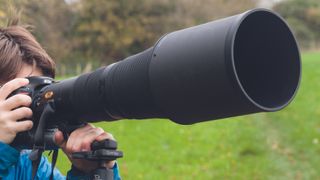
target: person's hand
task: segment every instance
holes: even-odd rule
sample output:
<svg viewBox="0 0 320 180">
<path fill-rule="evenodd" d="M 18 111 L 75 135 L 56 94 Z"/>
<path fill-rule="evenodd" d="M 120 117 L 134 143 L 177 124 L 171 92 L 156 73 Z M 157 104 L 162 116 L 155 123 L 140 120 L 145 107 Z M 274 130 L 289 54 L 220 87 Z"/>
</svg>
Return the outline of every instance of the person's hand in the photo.
<svg viewBox="0 0 320 180">
<path fill-rule="evenodd" d="M 84 172 L 88 173 L 93 170 L 97 168 L 98 168 L 98 163 L 92 161 L 80 159 L 72 159 L 71 154 L 75 152 L 86 151 L 90 151 L 91 149 L 91 143 L 96 140 L 97 141 L 101 141 L 107 139 L 109 139 L 114 140 L 113 136 L 109 133 L 105 132 L 102 128 L 97 128 L 92 125 L 88 124 L 86 126 L 79 128 L 72 132 L 67 141 L 67 143 L 64 139 L 63 134 L 60 130 L 55 133 L 55 141 L 58 146 L 63 150 L 68 157 L 69 159 L 76 168 Z M 111 161 L 104 166 L 107 168 L 111 168 L 115 165 L 115 161 Z"/>
<path fill-rule="evenodd" d="M 12 80 L 3 85 L 0 89 L 0 139 L 3 143 L 10 144 L 14 139 L 17 133 L 29 130 L 32 128 L 33 124 L 32 120 L 24 120 L 32 117 L 32 111 L 29 107 L 32 101 L 28 95 L 21 94 L 17 94 L 8 98 L 9 95 L 15 90 L 19 88 L 28 84 L 29 83 L 28 79 L 22 78 L 18 78 L 13 80 Z"/>
</svg>

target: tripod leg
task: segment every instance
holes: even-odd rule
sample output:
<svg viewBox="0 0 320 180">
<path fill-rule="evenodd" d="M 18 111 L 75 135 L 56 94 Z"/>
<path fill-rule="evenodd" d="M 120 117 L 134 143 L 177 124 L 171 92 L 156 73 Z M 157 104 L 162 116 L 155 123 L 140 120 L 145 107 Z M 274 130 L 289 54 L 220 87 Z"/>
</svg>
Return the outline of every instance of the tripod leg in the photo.
<svg viewBox="0 0 320 180">
<path fill-rule="evenodd" d="M 91 175 L 90 180 L 113 180 L 113 171 L 112 169 L 102 168 L 99 168 L 95 169 L 95 170 L 91 172 Z"/>
</svg>

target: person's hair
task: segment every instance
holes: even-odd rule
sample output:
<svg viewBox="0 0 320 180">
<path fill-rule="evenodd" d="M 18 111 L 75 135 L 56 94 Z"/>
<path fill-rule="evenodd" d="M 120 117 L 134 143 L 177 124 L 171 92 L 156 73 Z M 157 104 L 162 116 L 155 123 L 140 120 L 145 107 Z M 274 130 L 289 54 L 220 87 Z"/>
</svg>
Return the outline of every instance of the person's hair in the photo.
<svg viewBox="0 0 320 180">
<path fill-rule="evenodd" d="M 45 77 L 46 76 L 54 78 L 55 74 L 55 63 L 51 58 L 36 40 L 34 36 L 28 31 L 26 27 L 18 25 L 18 19 L 9 21 L 7 27 L 1 28 L 0 26 L 0 83 L 6 82 L 10 80 L 15 78 L 22 67 L 25 64 L 33 66 L 33 68 L 39 68 Z"/>
</svg>

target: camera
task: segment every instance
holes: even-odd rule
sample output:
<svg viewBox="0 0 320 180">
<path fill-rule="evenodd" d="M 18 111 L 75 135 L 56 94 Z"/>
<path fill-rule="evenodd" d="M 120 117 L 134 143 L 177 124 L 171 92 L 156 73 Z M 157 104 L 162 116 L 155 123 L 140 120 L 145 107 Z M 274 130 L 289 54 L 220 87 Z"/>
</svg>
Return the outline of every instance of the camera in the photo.
<svg viewBox="0 0 320 180">
<path fill-rule="evenodd" d="M 89 122 L 112 121 L 123 119 L 139 119 L 166 118 L 180 124 L 189 124 L 218 119 L 261 112 L 277 111 L 287 106 L 293 99 L 300 83 L 301 69 L 300 55 L 297 43 L 289 27 L 281 17 L 273 12 L 263 9 L 254 9 L 244 13 L 169 33 L 161 37 L 154 46 L 142 52 L 105 67 L 100 68 L 92 72 L 58 82 L 46 77 L 29 77 L 30 84 L 15 93 L 26 91 L 32 98 L 32 105 L 34 128 L 25 135 L 18 135 L 13 144 L 31 148 L 35 143 L 37 129 L 43 129 L 45 141 L 49 141 L 55 129 L 59 129 L 68 132 Z M 46 148 L 51 149 L 50 142 L 46 142 Z"/>
</svg>

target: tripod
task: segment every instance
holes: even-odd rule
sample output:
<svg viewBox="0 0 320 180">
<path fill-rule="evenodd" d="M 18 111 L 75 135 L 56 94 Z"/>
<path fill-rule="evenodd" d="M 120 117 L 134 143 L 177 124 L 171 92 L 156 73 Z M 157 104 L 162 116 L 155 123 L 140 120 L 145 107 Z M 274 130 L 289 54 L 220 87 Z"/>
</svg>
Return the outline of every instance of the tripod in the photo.
<svg viewBox="0 0 320 180">
<path fill-rule="evenodd" d="M 94 141 L 91 145 L 91 151 L 83 152 L 76 152 L 72 154 L 72 158 L 79 159 L 84 159 L 98 162 L 99 166 L 99 167 L 90 172 L 89 177 L 90 175 L 90 180 L 113 180 L 113 170 L 108 168 L 106 168 L 106 164 L 109 162 L 117 159 L 123 157 L 123 153 L 121 151 L 117 151 L 117 142 L 112 140 L 107 139 L 107 140 L 102 141 L 98 142 L 99 141 Z"/>
</svg>

